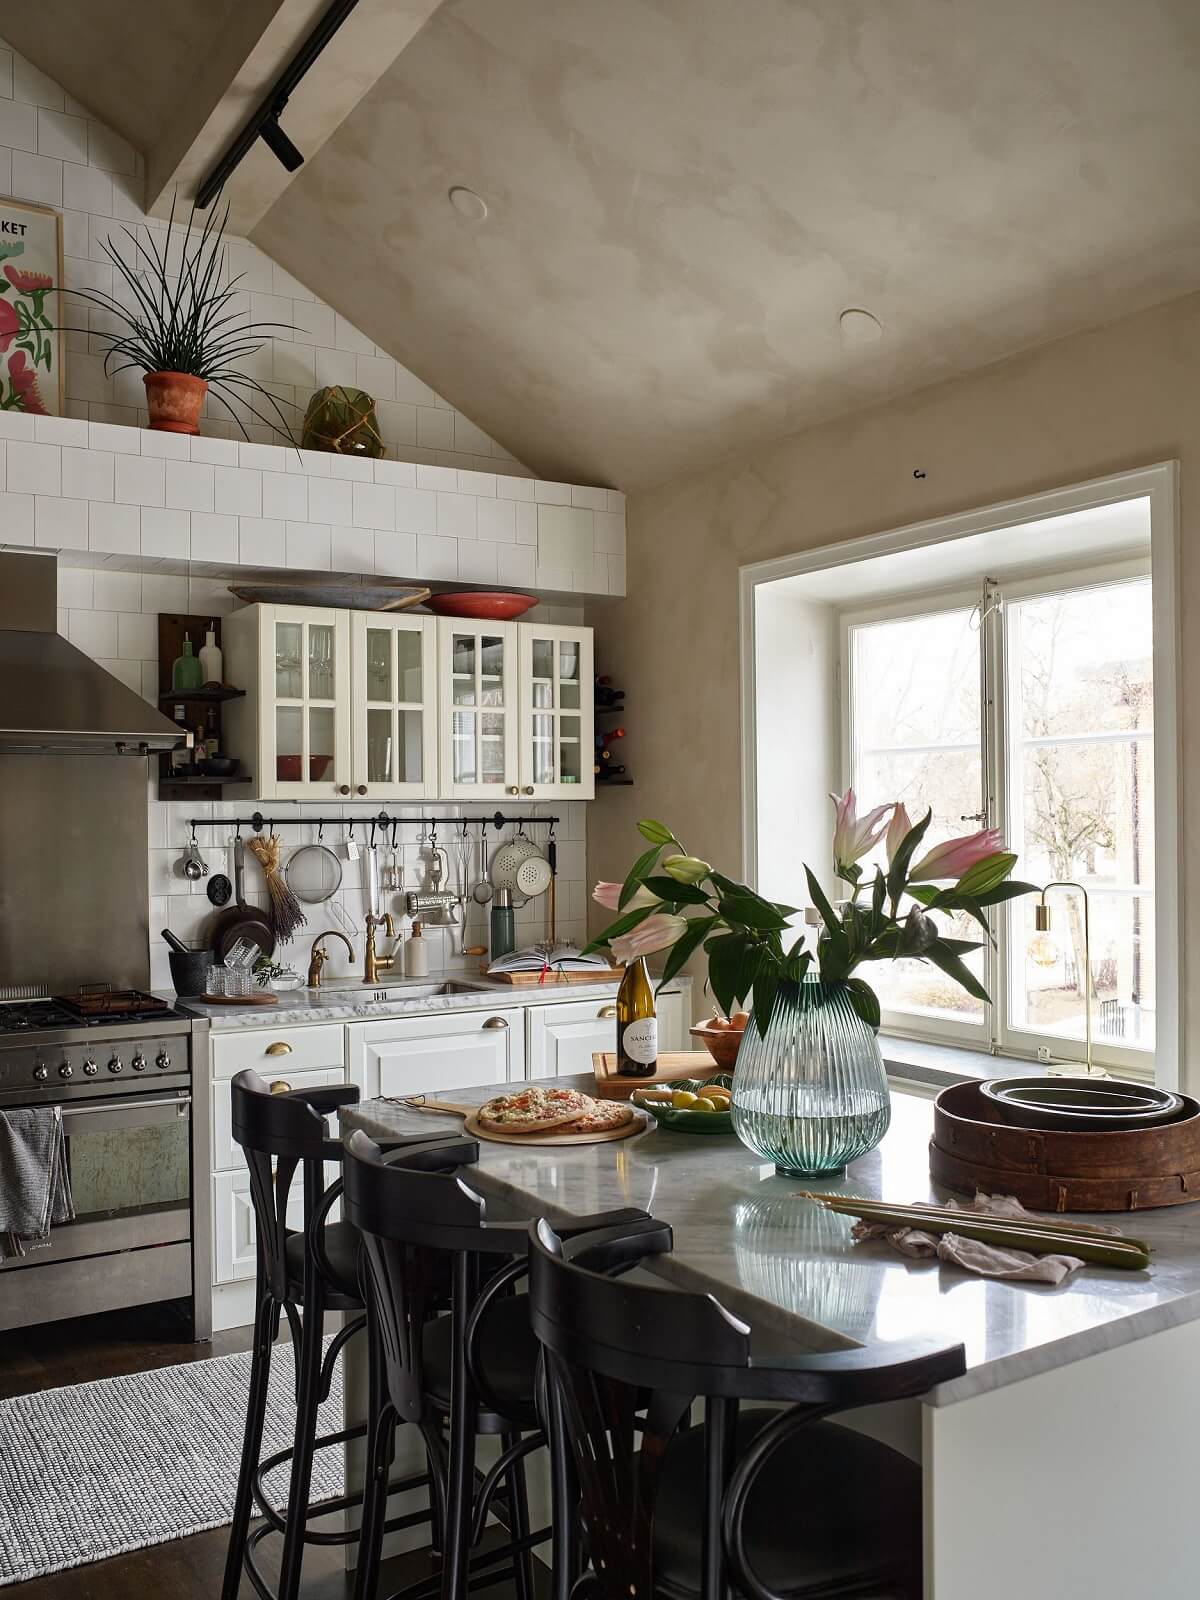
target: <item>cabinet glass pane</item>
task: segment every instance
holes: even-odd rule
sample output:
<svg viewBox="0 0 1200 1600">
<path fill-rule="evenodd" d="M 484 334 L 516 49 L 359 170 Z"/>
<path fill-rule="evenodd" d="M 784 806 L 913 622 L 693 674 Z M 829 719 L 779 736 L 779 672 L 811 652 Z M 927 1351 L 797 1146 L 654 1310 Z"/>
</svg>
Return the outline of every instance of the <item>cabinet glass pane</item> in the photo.
<svg viewBox="0 0 1200 1600">
<path fill-rule="evenodd" d="M 308 781 L 317 782 L 329 775 L 334 758 L 335 747 L 335 713 L 333 707 L 309 708 L 309 764 Z"/>
<path fill-rule="evenodd" d="M 420 702 L 423 698 L 422 669 L 422 635 L 418 632 L 403 630 L 393 634 L 397 665 L 397 698 L 402 702 Z"/>
<path fill-rule="evenodd" d="M 579 682 L 560 678 L 559 695 L 559 702 L 562 708 L 569 710 L 579 710 L 581 703 Z"/>
<path fill-rule="evenodd" d="M 552 708 L 554 703 L 552 682 L 535 678 L 532 683 L 532 704 L 539 709 L 547 709 Z"/>
<path fill-rule="evenodd" d="M 453 775 L 455 783 L 474 783 L 476 779 L 476 717 L 474 713 L 457 711 L 453 713 L 452 726 Z"/>
<path fill-rule="evenodd" d="M 581 718 L 564 715 L 559 720 L 559 781 L 564 784 L 581 782 L 583 752 L 581 738 Z"/>
<path fill-rule="evenodd" d="M 554 783 L 554 717 L 547 715 L 534 715 L 532 721 L 533 753 L 533 780 L 537 785 Z"/>
<path fill-rule="evenodd" d="M 368 701 L 390 701 L 392 697 L 392 645 L 393 635 L 391 629 L 368 629 L 366 639 L 366 655 L 367 683 L 366 696 Z"/>
<path fill-rule="evenodd" d="M 392 776 L 392 711 L 376 708 L 367 710 L 367 780 L 372 783 L 388 783 Z"/>
<path fill-rule="evenodd" d="M 313 699 L 330 700 L 335 697 L 334 646 L 334 629 L 332 625 L 309 625 L 309 647 L 308 652 L 309 674 L 309 697 Z"/>
<path fill-rule="evenodd" d="M 476 669 L 476 642 L 474 636 L 454 634 L 452 641 L 452 671 L 456 674 L 463 674 L 474 676 Z"/>
<path fill-rule="evenodd" d="M 505 720 L 503 714 L 493 712 L 482 714 L 481 726 L 480 781 L 486 784 L 504 784 L 504 736 Z"/>
<path fill-rule="evenodd" d="M 499 705 L 503 703 L 504 643 L 502 638 L 483 636 L 480 641 L 481 674 L 484 704 Z"/>
<path fill-rule="evenodd" d="M 397 769 L 395 775 L 398 782 L 421 782 L 423 777 L 423 713 L 419 710 L 407 710 L 398 712 L 399 742 L 397 753 Z"/>
<path fill-rule="evenodd" d="M 276 623 L 276 697 L 282 699 L 299 699 L 302 694 L 302 627 L 300 623 Z"/>
<path fill-rule="evenodd" d="M 277 707 L 275 715 L 276 727 L 276 777 L 278 781 L 297 782 L 301 780 L 302 766 L 303 711 L 296 707 Z"/>
<path fill-rule="evenodd" d="M 554 645 L 552 640 L 535 638 L 532 642 L 532 676 L 536 678 L 553 679 Z"/>
<path fill-rule="evenodd" d="M 455 705 L 473 706 L 476 702 L 475 682 L 473 678 L 462 678 L 455 676 L 452 681 L 452 698 Z"/>
</svg>

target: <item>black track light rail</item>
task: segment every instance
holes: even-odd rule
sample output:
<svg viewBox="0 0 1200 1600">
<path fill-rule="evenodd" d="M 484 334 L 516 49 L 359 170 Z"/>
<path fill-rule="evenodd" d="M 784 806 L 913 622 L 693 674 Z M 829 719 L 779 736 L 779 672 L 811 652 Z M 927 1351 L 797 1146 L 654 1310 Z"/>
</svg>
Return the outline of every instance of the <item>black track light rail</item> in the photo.
<svg viewBox="0 0 1200 1600">
<path fill-rule="evenodd" d="M 260 136 L 287 170 L 296 171 L 305 158 L 280 127 L 279 120 L 292 93 L 355 7 L 357 0 L 334 0 L 220 160 L 200 185 L 195 201 L 197 209 L 207 209 Z"/>
</svg>

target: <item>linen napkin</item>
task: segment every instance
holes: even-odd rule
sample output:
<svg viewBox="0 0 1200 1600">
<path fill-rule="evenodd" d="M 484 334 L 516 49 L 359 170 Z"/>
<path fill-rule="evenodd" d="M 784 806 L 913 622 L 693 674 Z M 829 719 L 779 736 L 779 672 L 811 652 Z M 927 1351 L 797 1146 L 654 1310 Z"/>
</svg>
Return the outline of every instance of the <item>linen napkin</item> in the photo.
<svg viewBox="0 0 1200 1600">
<path fill-rule="evenodd" d="M 0 1260 L 24 1256 L 27 1250 L 48 1246 L 51 1223 L 69 1223 L 75 1216 L 70 1187 L 60 1107 L 21 1108 L 0 1114 Z"/>
<path fill-rule="evenodd" d="M 882 1239 L 901 1254 L 916 1259 L 936 1259 L 984 1277 L 1058 1285 L 1085 1262 L 1067 1254 L 1044 1255 L 990 1244 L 951 1233 L 932 1234 L 914 1227 L 860 1220 L 853 1225 L 852 1236 L 857 1240 Z M 1005 1218 L 1026 1218 L 1037 1214 L 1028 1212 L 1014 1196 L 990 1196 L 980 1191 L 970 1207 L 953 1199 L 947 1201 L 948 1208 Z M 1105 1227 L 1101 1231 L 1119 1235 L 1118 1229 Z"/>
</svg>

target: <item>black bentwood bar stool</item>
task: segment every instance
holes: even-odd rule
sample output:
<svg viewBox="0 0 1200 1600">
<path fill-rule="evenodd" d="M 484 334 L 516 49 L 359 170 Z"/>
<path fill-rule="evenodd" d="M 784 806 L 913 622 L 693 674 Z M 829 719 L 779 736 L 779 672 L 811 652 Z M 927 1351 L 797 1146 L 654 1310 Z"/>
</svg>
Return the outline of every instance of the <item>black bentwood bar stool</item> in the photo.
<svg viewBox="0 0 1200 1600">
<path fill-rule="evenodd" d="M 672 1246 L 669 1228 L 599 1233 L 564 1242 L 544 1220 L 529 1227 L 531 1323 L 546 1352 L 547 1426 L 559 1495 L 578 1485 L 589 1570 L 576 1579 L 571 1592 L 581 1600 L 723 1600 L 730 1592 L 754 1600 L 921 1600 L 922 1506 L 919 1467 L 890 1448 L 822 1418 L 854 1407 L 919 1395 L 966 1369 L 963 1349 L 914 1344 L 760 1360 L 750 1355 L 750 1329 L 710 1296 L 624 1280 L 614 1275 Z M 769 1401 L 788 1409 L 739 1409 L 742 1400 Z M 692 1406 L 702 1400 L 704 1422 L 690 1425 Z"/>
<path fill-rule="evenodd" d="M 348 1222 L 328 1222 L 329 1212 L 342 1193 L 341 1179 L 325 1188 L 324 1163 L 341 1160 L 343 1145 L 327 1136 L 326 1114 L 358 1099 L 358 1088 L 344 1085 L 273 1093 L 255 1071 L 245 1070 L 232 1079 L 232 1131 L 248 1162 L 257 1236 L 257 1285 L 251 1372 L 244 1442 L 221 1599 L 236 1600 L 243 1570 L 263 1600 L 276 1600 L 255 1561 L 256 1546 L 272 1531 L 284 1534 L 278 1600 L 297 1600 L 305 1543 L 344 1544 L 358 1537 L 357 1532 L 308 1530 L 308 1520 L 359 1504 L 359 1495 L 349 1495 L 308 1505 L 314 1450 L 363 1435 L 364 1427 L 317 1437 L 317 1408 L 328 1395 L 337 1357 L 347 1340 L 365 1325 L 365 1314 L 348 1321 L 324 1349 L 324 1312 L 365 1313 L 358 1291 L 359 1239 Z M 293 1447 L 260 1461 L 271 1357 L 283 1312 L 292 1330 L 296 1373 L 296 1427 Z M 263 1488 L 264 1475 L 291 1457 L 287 1510 L 275 1508 Z M 289 1193 L 298 1165 L 302 1170 L 304 1230 L 289 1229 L 286 1218 Z M 417 1475 L 394 1488 L 417 1488 L 429 1480 Z M 250 1535 L 250 1520 L 257 1510 L 266 1521 Z M 429 1520 L 427 1511 L 408 1520 Z"/>
<path fill-rule="evenodd" d="M 529 1325 L 528 1296 L 513 1291 L 527 1273 L 527 1224 L 487 1221 L 485 1200 L 471 1188 L 461 1167 L 478 1159 L 478 1144 L 470 1138 L 382 1153 L 366 1134 L 357 1130 L 347 1139 L 344 1170 L 346 1215 L 363 1236 L 363 1288 L 368 1307 L 371 1365 L 366 1487 L 355 1600 L 375 1600 L 389 1467 L 398 1422 L 414 1422 L 422 1432 L 429 1457 L 442 1562 L 440 1575 L 398 1591 L 410 1600 L 439 1591 L 443 1600 L 464 1600 L 468 1590 L 513 1578 L 517 1600 L 534 1600 L 530 1550 L 551 1536 L 551 1529 L 530 1532 L 524 1460 L 544 1443 L 535 1398 L 540 1350 Z M 510 1536 L 505 1544 L 472 1555 L 491 1510 L 501 1511 Z M 585 1230 L 607 1225 L 615 1230 L 647 1220 L 644 1211 L 620 1210 L 579 1221 Z M 501 1452 L 485 1474 L 477 1472 L 476 1445 L 480 1435 L 498 1436 Z M 449 1264 L 450 1311 L 438 1316 L 430 1300 L 430 1286 Z M 574 1519 L 574 1505 L 554 1502 L 552 1513 L 557 1551 L 559 1529 Z"/>
</svg>

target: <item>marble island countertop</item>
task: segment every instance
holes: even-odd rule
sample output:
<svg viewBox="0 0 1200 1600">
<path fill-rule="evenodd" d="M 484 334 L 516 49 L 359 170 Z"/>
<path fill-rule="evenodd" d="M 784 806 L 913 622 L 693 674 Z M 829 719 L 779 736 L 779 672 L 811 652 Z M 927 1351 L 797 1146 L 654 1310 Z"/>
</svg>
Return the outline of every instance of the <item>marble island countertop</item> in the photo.
<svg viewBox="0 0 1200 1600">
<path fill-rule="evenodd" d="M 213 1032 L 278 1025 L 379 1019 L 442 1012 L 468 1011 L 482 1008 L 612 998 L 617 980 L 607 979 L 591 983 L 515 985 L 459 972 L 433 973 L 426 979 L 386 979 L 369 987 L 356 978 L 327 980 L 318 989 L 301 988 L 278 991 L 277 1006 L 209 1006 L 199 997 L 176 1002 L 186 1013 L 211 1020 Z"/>
<path fill-rule="evenodd" d="M 1157 1253 L 1149 1272 L 1128 1272 L 1085 1266 L 1057 1288 L 981 1279 L 953 1267 L 907 1261 L 880 1243 L 854 1244 L 850 1221 L 800 1197 L 801 1188 L 912 1201 L 942 1197 L 931 1187 L 926 1153 L 933 1120 L 931 1101 L 896 1091 L 891 1129 L 879 1148 L 850 1167 L 844 1179 L 802 1184 L 779 1176 L 733 1138 L 701 1138 L 653 1129 L 622 1142 L 576 1147 L 519 1148 L 483 1142 L 471 1182 L 519 1215 L 547 1215 L 552 1221 L 621 1206 L 641 1206 L 672 1225 L 675 1251 L 655 1261 L 653 1269 L 685 1286 L 711 1291 L 767 1338 L 821 1350 L 925 1336 L 966 1346 L 968 1372 L 930 1395 L 929 1404 L 944 1405 L 967 1399 L 1200 1317 L 1200 1211 L 1190 1205 L 1105 1219 L 1149 1241 Z M 359 1126 L 378 1138 L 458 1126 L 460 1119 L 415 1112 L 390 1102 L 369 1102 L 342 1111 L 343 1128 Z M 496 1091 L 495 1087 L 453 1091 L 454 1100 L 480 1103 Z M 590 1081 L 581 1077 L 553 1080 L 586 1089 Z"/>
</svg>

